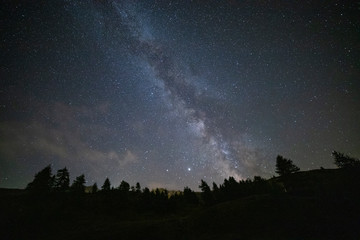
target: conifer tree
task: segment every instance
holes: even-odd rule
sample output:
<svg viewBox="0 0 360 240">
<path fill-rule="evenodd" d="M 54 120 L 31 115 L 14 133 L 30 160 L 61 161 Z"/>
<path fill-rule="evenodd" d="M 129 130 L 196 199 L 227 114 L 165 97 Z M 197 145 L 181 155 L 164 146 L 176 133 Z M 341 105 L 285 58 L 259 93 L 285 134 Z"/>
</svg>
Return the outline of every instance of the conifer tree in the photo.
<svg viewBox="0 0 360 240">
<path fill-rule="evenodd" d="M 70 181 L 69 172 L 66 167 L 63 169 L 58 170 L 56 175 L 55 180 L 54 186 L 57 191 L 59 191 L 63 192 L 69 189 Z"/>
<path fill-rule="evenodd" d="M 349 156 L 339 152 L 335 151 L 333 151 L 332 154 L 334 158 L 334 162 L 337 167 L 340 168 L 358 167 L 360 167 L 360 160 L 355 158 L 353 158 Z"/>
<path fill-rule="evenodd" d="M 74 192 L 79 193 L 84 193 L 85 191 L 85 177 L 83 173 L 82 175 L 81 175 L 77 177 L 76 178 L 71 186 L 71 190 Z"/>
<path fill-rule="evenodd" d="M 27 185 L 27 189 L 32 191 L 40 193 L 41 192 L 43 193 L 50 192 L 53 187 L 54 182 L 54 178 L 52 175 L 52 170 L 50 165 L 49 165 L 36 174 L 33 181 Z"/>
<path fill-rule="evenodd" d="M 105 178 L 107 179 L 105 180 L 103 186 L 102 184 L 101 190 L 107 192 L 105 191 L 110 191 L 111 189 L 111 184 L 109 178 Z"/>
<path fill-rule="evenodd" d="M 288 159 L 285 158 L 279 155 L 278 154 L 276 161 L 276 170 L 275 172 L 282 176 L 288 175 L 292 173 L 297 172 L 301 169 L 294 164 L 293 164 L 292 160 Z"/>
</svg>

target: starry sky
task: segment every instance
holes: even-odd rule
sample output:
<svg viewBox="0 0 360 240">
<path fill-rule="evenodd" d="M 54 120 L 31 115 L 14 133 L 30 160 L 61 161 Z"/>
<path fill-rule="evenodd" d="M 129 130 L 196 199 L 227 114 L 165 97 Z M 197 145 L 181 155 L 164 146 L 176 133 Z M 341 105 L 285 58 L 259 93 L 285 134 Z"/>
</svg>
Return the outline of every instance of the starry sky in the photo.
<svg viewBox="0 0 360 240">
<path fill-rule="evenodd" d="M 186 185 L 198 191 L 199 180 L 222 183 L 224 178 L 232 176 L 239 180 L 259 175 L 266 178 L 274 176 L 275 162 L 278 154 L 290 159 L 303 170 L 335 167 L 330 153 L 335 150 L 360 158 L 360 1 L 226 0 L 145 0 L 130 1 L 106 0 L 12 1 L 2 2 L 0 18 L 0 187 L 23 188 L 33 179 L 34 174 L 51 163 L 54 171 L 67 166 L 73 179 L 84 172 L 88 186 L 96 182 L 101 186 L 107 176 L 116 188 L 122 179 L 133 185 L 139 181 L 142 186 L 181 189 Z"/>
</svg>

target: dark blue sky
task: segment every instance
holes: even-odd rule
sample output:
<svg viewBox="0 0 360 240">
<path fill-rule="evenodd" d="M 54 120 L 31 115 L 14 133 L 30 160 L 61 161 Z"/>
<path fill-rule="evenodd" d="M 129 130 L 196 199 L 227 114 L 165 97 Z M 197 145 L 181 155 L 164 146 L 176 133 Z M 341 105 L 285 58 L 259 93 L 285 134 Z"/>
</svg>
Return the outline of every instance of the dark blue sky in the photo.
<svg viewBox="0 0 360 240">
<path fill-rule="evenodd" d="M 122 179 L 132 184 L 138 181 L 144 186 L 180 189 L 187 185 L 196 190 L 200 180 L 219 183 L 229 176 L 242 179 L 259 175 L 267 177 L 274 175 L 275 158 L 279 154 L 290 159 L 303 170 L 334 167 L 331 152 L 335 150 L 359 157 L 360 153 L 360 17 L 360 4 L 355 1 L 221 1 L 63 1 L 7 1 L 2 5 L 0 37 L 1 64 L 0 107 L 0 187 L 25 187 L 37 171 L 51 163 L 54 171 L 65 166 L 70 170 L 72 178 L 84 173 L 89 185 L 95 182 L 101 185 L 107 176 L 116 188 Z"/>
</svg>

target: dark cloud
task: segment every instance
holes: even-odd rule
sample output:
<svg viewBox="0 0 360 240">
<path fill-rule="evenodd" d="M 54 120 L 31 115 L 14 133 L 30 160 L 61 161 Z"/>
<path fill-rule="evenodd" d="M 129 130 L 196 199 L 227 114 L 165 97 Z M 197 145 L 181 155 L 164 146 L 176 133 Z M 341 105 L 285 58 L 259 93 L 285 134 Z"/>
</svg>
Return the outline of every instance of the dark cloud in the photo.
<svg viewBox="0 0 360 240">
<path fill-rule="evenodd" d="M 74 175 L 80 174 L 85 171 L 89 180 L 100 179 L 108 174 L 108 171 L 115 167 L 119 170 L 125 167 L 129 164 L 133 164 L 137 162 L 137 154 L 130 149 L 121 152 L 106 144 L 105 140 L 112 135 L 112 130 L 104 125 L 98 123 L 100 117 L 107 112 L 109 107 L 107 103 L 90 108 L 65 105 L 61 103 L 56 103 L 52 105 L 43 105 L 38 114 L 32 116 L 31 120 L 25 121 L 20 121 L 2 122 L 0 128 L 2 139 L 0 143 L 0 153 L 1 159 L 13 161 L 7 163 L 12 167 L 25 168 L 24 164 L 30 164 L 39 168 L 51 163 L 56 167 L 66 166 L 71 170 Z M 99 141 L 105 143 L 99 145 Z M 36 157 L 37 161 L 33 162 Z"/>
</svg>

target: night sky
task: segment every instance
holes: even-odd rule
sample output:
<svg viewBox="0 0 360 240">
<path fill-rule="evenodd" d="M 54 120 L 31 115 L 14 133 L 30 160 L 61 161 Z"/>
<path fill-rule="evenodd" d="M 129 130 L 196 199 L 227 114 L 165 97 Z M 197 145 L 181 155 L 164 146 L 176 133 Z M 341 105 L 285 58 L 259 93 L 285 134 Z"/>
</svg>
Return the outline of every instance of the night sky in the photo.
<svg viewBox="0 0 360 240">
<path fill-rule="evenodd" d="M 142 186 L 181 189 L 186 185 L 197 191 L 200 180 L 222 183 L 225 177 L 233 176 L 239 180 L 259 175 L 268 178 L 274 176 L 275 162 L 278 154 L 290 159 L 303 170 L 335 167 L 331 154 L 333 149 L 360 158 L 360 1 L 300 1 L 230 0 L 226 1 L 184 0 L 172 1 L 162 0 L 124 1 L 90 0 L 78 1 L 61 0 L 57 1 L 5 1 L 0 8 L 0 187 L 23 188 L 33 179 L 35 173 L 51 164 L 54 171 L 67 166 L 73 179 L 84 172 L 88 186 L 96 182 L 100 187 L 107 176 L 116 188 L 122 179 L 133 185 L 139 181 Z"/>
</svg>

